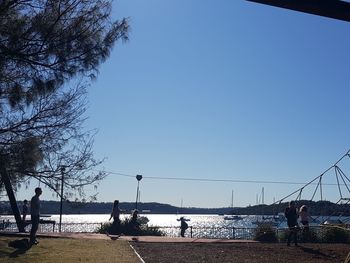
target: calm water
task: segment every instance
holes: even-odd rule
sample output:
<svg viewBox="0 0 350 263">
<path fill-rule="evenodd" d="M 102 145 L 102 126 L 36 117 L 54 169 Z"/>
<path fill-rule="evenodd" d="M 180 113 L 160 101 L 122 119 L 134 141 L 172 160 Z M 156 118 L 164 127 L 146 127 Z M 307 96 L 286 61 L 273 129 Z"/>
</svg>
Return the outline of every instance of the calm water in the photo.
<svg viewBox="0 0 350 263">
<path fill-rule="evenodd" d="M 199 215 L 153 214 L 142 214 L 139 216 L 146 216 L 149 220 L 148 226 L 158 226 L 170 236 L 178 236 L 178 234 L 180 223 L 178 220 L 183 215 L 188 221 L 188 225 L 192 228 L 194 236 L 215 238 L 219 237 L 230 238 L 232 235 L 233 228 L 235 228 L 237 233 L 238 229 L 248 229 L 257 227 L 254 221 L 263 221 L 263 216 L 246 216 L 242 215 L 242 220 L 225 220 L 224 216 L 216 215 Z M 73 215 L 62 215 L 62 232 L 94 232 L 104 223 L 108 222 L 110 215 L 108 214 L 77 214 Z M 54 231 L 58 231 L 59 215 L 51 215 L 43 219 L 56 221 Z M 278 228 L 286 228 L 287 226 L 285 220 L 277 221 L 279 223 L 274 226 Z M 52 226 L 48 225 L 42 225 L 41 231 L 43 232 L 52 231 Z M 13 216 L 0 216 L 0 220 L 10 220 L 10 222 L 14 222 Z M 341 221 L 349 223 L 350 217 L 342 217 Z M 131 216 L 128 214 L 122 214 L 121 219 Z M 319 222 L 321 222 L 326 219 L 326 217 L 322 218 L 318 217 Z M 331 219 L 335 220 L 339 219 L 339 217 L 332 217 Z M 317 225 L 320 223 L 315 222 L 310 225 Z M 191 234 L 187 230 L 187 235 Z M 12 227 L 16 228 L 14 223 Z"/>
<path fill-rule="evenodd" d="M 196 227 L 228 227 L 247 228 L 256 227 L 256 225 L 252 223 L 255 221 L 263 221 L 263 216 L 248 215 L 250 216 L 242 215 L 241 214 L 242 220 L 225 220 L 224 216 L 218 215 L 208 215 L 188 214 L 184 215 L 178 214 L 142 214 L 139 216 L 146 216 L 149 220 L 148 225 L 152 226 L 169 227 L 175 227 L 180 225 L 178 219 L 183 215 L 188 221 L 189 226 Z M 71 215 L 62 215 L 62 223 L 103 223 L 108 222 L 110 215 L 108 214 L 73 214 Z M 52 220 L 59 222 L 59 215 L 51 215 L 43 219 Z M 3 219 L 7 220 L 14 221 L 13 216 L 0 216 L 1 221 Z M 281 220 L 278 226 L 282 228 L 286 227 L 286 224 L 285 220 Z M 129 214 L 122 214 L 120 219 L 126 218 L 130 216 Z M 344 221 L 349 221 L 349 217 L 342 217 L 341 220 Z M 334 220 L 338 219 L 338 217 L 330 217 Z M 318 220 L 322 221 L 322 218 L 318 217 Z M 324 219 L 327 217 L 323 217 Z"/>
<path fill-rule="evenodd" d="M 236 221 L 232 220 L 224 220 L 224 216 L 214 215 L 193 215 L 158 214 L 142 214 L 139 216 L 146 216 L 149 220 L 148 226 L 173 227 L 179 226 L 179 222 L 178 219 L 182 216 L 189 220 L 188 224 L 193 227 L 233 227 L 231 226 L 240 227 L 254 227 L 252 221 L 257 217 L 253 216 L 242 216 L 244 219 Z M 108 222 L 110 215 L 108 214 L 87 214 L 83 215 L 62 215 L 62 222 L 69 223 L 101 223 Z M 52 215 L 49 220 L 59 221 L 59 215 Z M 125 214 L 121 215 L 121 219 L 129 217 L 131 215 Z"/>
</svg>

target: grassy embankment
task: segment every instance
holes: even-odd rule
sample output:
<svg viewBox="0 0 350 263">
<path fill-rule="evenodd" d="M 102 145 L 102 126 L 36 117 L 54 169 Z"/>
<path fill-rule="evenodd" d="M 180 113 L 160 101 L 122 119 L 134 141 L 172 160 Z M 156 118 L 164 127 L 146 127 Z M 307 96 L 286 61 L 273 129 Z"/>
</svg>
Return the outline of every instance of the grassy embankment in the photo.
<svg viewBox="0 0 350 263">
<path fill-rule="evenodd" d="M 49 262 L 53 263 L 58 262 L 97 262 L 101 263 L 122 262 L 135 263 L 140 261 L 126 241 L 122 241 L 81 239 L 65 239 L 61 238 L 57 239 L 49 238 L 41 238 L 39 244 L 26 251 L 17 250 L 8 246 L 8 242 L 17 239 L 8 237 L 0 236 L 0 262 L 5 263 L 14 262 L 39 263 Z"/>
</svg>

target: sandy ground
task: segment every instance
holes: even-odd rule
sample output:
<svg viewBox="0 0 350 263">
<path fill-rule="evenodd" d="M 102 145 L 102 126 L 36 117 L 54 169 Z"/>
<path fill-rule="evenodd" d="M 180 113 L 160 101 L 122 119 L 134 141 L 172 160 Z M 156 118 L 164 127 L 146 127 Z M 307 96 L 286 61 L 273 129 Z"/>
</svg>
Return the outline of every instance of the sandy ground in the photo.
<svg viewBox="0 0 350 263">
<path fill-rule="evenodd" d="M 350 244 L 302 244 L 297 247 L 293 246 L 287 247 L 286 244 L 276 243 L 164 243 L 133 242 L 131 244 L 141 256 L 146 263 L 167 262 L 179 263 L 184 262 L 184 263 L 211 262 L 244 262 L 255 263 L 271 262 L 276 263 L 283 262 L 313 262 L 317 263 L 330 262 L 344 262 L 350 250 Z"/>
</svg>

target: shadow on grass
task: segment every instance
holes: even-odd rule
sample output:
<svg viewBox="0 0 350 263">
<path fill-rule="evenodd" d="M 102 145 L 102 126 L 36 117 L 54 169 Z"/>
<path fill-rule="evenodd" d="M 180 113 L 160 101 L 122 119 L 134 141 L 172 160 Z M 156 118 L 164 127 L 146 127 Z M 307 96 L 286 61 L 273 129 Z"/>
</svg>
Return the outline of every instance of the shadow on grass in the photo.
<svg viewBox="0 0 350 263">
<path fill-rule="evenodd" d="M 30 249 L 31 245 L 30 247 L 29 240 L 26 238 L 22 238 L 24 239 L 9 240 L 11 241 L 7 242 L 9 247 L 16 249 L 15 251 L 8 253 L 8 256 L 11 258 L 15 258 L 26 253 L 26 251 Z"/>
<path fill-rule="evenodd" d="M 10 259 L 11 258 L 15 258 L 19 256 L 20 255 L 22 255 L 26 253 L 29 249 L 18 249 L 9 254 Z"/>
<path fill-rule="evenodd" d="M 332 255 L 328 255 L 322 252 L 318 249 L 311 248 L 299 245 L 300 249 L 304 251 L 306 253 L 312 254 L 314 255 L 321 256 L 327 258 L 333 258 L 333 256 Z"/>
<path fill-rule="evenodd" d="M 9 257 L 11 253 L 10 252 L 6 252 L 0 251 L 0 259 L 5 257 Z"/>
<path fill-rule="evenodd" d="M 6 241 L 2 239 L 0 239 L 0 260 L 1 258 L 10 257 L 8 256 L 12 253 L 8 250 L 10 249 L 7 249 L 8 245 L 7 241 Z M 0 261 L 1 263 L 1 259 Z"/>
<path fill-rule="evenodd" d="M 26 253 L 30 248 L 23 249 L 23 248 L 21 249 L 16 249 L 16 250 L 12 252 L 8 251 L 1 251 L 0 249 L 0 259 L 3 258 L 9 257 L 11 258 L 15 258 Z"/>
</svg>

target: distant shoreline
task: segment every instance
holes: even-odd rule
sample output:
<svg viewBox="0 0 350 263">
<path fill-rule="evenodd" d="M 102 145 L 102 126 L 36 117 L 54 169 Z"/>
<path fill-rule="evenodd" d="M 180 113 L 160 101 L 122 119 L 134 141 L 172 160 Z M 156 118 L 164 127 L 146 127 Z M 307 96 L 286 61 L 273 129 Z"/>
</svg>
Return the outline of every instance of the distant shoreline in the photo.
<svg viewBox="0 0 350 263">
<path fill-rule="evenodd" d="M 233 214 L 242 215 L 276 215 L 279 213 L 283 212 L 288 202 L 271 205 L 259 205 L 244 207 L 205 208 L 185 207 L 178 207 L 167 204 L 152 202 L 148 202 L 146 203 L 138 203 L 138 210 L 140 211 L 147 210 L 149 214 L 188 214 L 229 215 Z M 341 215 L 346 216 L 350 216 L 350 204 L 337 204 L 327 201 L 320 201 L 316 202 L 304 200 L 297 201 L 297 206 L 308 205 L 311 215 L 332 215 L 337 216 Z M 63 209 L 63 214 L 108 214 L 111 212 L 112 202 L 105 203 L 105 202 L 84 203 L 76 202 L 64 202 Z M 60 201 L 51 201 L 41 200 L 41 214 L 59 214 Z M 0 201 L 0 215 L 12 215 L 12 210 L 8 201 Z M 131 202 L 121 202 L 120 207 L 128 212 L 135 209 L 135 203 Z M 21 212 L 22 201 L 16 202 Z"/>
</svg>

